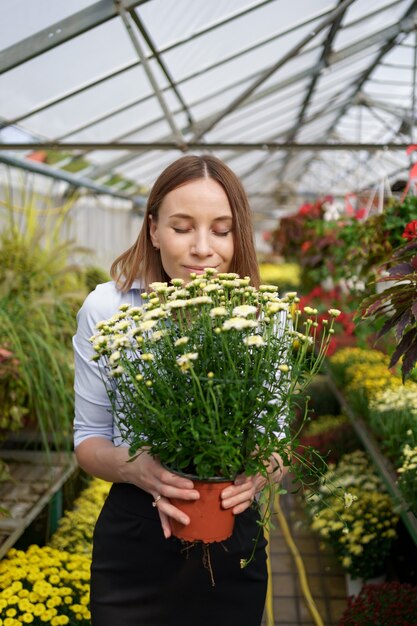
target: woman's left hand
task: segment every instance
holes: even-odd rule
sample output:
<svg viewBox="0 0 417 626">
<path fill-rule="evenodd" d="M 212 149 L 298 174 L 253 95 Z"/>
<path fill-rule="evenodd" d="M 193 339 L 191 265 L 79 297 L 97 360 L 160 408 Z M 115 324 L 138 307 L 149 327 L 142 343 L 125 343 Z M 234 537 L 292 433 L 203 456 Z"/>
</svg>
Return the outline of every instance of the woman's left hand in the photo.
<svg viewBox="0 0 417 626">
<path fill-rule="evenodd" d="M 268 480 L 265 476 L 258 474 L 254 476 L 248 476 L 244 474 L 240 474 L 236 478 L 233 484 L 223 490 L 221 494 L 223 508 L 232 508 L 234 514 L 236 515 L 241 513 L 250 507 L 255 498 L 256 494 L 260 492 L 265 486 Z M 287 468 L 284 465 L 280 456 L 276 454 L 271 459 L 268 472 L 271 482 L 280 482 L 287 472 Z"/>
<path fill-rule="evenodd" d="M 223 508 L 232 508 L 234 514 L 236 515 L 246 510 L 252 503 L 257 493 L 262 490 L 266 483 L 266 478 L 260 475 L 248 476 L 241 474 L 236 477 L 233 485 L 231 485 L 224 489 L 221 494 Z"/>
</svg>

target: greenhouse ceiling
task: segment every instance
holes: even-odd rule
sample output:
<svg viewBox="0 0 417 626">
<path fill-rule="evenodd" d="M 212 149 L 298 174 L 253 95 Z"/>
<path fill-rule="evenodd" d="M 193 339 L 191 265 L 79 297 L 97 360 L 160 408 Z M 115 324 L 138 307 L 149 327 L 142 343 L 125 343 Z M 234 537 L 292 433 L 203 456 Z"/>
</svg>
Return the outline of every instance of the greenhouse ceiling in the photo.
<svg viewBox="0 0 417 626">
<path fill-rule="evenodd" d="M 13 166 L 61 180 L 71 187 L 80 186 L 92 193 L 105 193 L 139 202 L 162 168 L 183 153 L 211 152 L 225 160 L 244 181 L 256 216 L 273 216 L 292 209 L 301 197 L 328 194 L 340 196 L 367 188 L 389 185 L 398 178 L 405 178 L 415 153 L 406 155 L 406 148 L 417 141 L 416 111 L 417 57 L 417 0 L 98 0 L 2 0 L 0 7 L 0 42 L 0 161 L 6 167 Z"/>
</svg>

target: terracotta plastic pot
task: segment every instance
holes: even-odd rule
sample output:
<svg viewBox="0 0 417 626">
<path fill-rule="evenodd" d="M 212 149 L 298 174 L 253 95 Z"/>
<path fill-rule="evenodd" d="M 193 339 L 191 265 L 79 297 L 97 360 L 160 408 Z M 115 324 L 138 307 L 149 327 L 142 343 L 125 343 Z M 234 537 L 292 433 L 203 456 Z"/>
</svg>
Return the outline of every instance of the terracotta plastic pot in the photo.
<svg viewBox="0 0 417 626">
<path fill-rule="evenodd" d="M 219 542 L 224 540 L 231 536 L 233 530 L 235 518 L 231 509 L 224 509 L 221 504 L 221 499 L 220 494 L 227 486 L 234 483 L 231 481 L 220 480 L 210 481 L 202 481 L 193 479 L 194 487 L 201 494 L 199 499 L 195 501 L 188 501 L 172 498 L 170 500 L 172 504 L 189 516 L 191 521 L 189 525 L 184 525 L 172 519 L 170 522 L 173 535 L 188 542 L 201 541 L 205 543 Z"/>
</svg>

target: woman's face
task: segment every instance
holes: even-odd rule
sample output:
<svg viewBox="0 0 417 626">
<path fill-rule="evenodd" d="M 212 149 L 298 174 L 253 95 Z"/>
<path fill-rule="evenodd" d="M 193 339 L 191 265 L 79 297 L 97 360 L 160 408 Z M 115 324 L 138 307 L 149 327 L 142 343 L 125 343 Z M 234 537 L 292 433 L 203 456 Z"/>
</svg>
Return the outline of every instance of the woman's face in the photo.
<svg viewBox="0 0 417 626">
<path fill-rule="evenodd" d="M 173 190 L 166 195 L 160 207 L 157 222 L 150 217 L 150 232 L 152 244 L 160 250 L 162 265 L 170 278 L 181 278 L 188 281 L 190 273 L 202 273 L 204 268 L 211 267 L 220 272 L 229 271 L 234 251 L 233 218 L 227 195 L 221 185 L 212 179 L 201 178 Z"/>
</svg>

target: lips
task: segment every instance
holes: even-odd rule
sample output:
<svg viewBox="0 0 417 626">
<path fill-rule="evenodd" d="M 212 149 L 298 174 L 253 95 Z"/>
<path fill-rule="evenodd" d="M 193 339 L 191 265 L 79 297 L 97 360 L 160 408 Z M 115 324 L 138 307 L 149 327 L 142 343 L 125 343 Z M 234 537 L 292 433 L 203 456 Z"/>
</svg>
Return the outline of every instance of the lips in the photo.
<svg viewBox="0 0 417 626">
<path fill-rule="evenodd" d="M 205 269 L 209 268 L 216 269 L 211 266 L 198 266 L 200 267 L 194 266 L 183 266 L 185 270 L 190 271 L 188 272 L 202 273 L 206 270 Z"/>
</svg>

